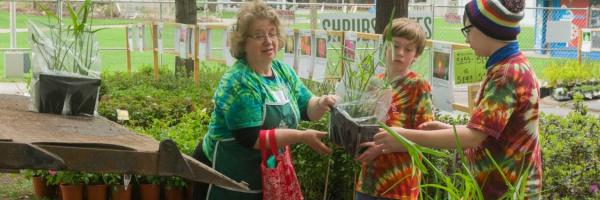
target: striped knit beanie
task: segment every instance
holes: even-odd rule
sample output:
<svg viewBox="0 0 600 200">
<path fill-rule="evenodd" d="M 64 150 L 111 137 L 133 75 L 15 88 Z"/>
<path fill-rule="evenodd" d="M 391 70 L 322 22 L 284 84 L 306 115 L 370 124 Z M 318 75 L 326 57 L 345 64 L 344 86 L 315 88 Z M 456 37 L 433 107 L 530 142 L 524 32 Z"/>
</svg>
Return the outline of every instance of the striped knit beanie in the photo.
<svg viewBox="0 0 600 200">
<path fill-rule="evenodd" d="M 499 40 L 508 41 L 516 40 L 517 35 L 520 33 L 519 21 L 524 17 L 524 11 L 523 13 L 525 3 L 524 0 L 473 0 L 465 5 L 465 14 L 471 23 L 486 35 Z"/>
</svg>

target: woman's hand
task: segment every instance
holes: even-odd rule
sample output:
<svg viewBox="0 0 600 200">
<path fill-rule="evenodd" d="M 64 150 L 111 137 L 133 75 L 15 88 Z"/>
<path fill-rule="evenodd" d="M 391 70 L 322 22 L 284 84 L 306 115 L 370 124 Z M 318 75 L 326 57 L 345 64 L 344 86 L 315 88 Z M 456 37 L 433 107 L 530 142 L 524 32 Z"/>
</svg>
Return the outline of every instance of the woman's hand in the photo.
<svg viewBox="0 0 600 200">
<path fill-rule="evenodd" d="M 425 130 L 434 130 L 447 129 L 451 129 L 452 127 L 451 125 L 443 123 L 444 122 L 436 121 L 429 121 L 431 122 L 426 122 L 419 125 L 418 128 L 418 129 Z"/>
<path fill-rule="evenodd" d="M 301 133 L 302 135 L 302 143 L 306 144 L 312 149 L 316 152 L 323 155 L 323 154 L 327 154 L 327 155 L 331 154 L 331 149 L 324 144 L 321 140 L 321 138 L 327 135 L 327 134 L 328 133 L 319 131 L 308 129 Z"/>
<path fill-rule="evenodd" d="M 361 162 L 369 162 L 373 160 L 384 153 L 381 151 L 383 150 L 383 146 L 381 145 L 376 145 L 375 142 L 366 142 L 360 144 L 359 147 L 367 147 L 368 149 L 362 153 L 362 154 L 355 158 L 356 161 Z"/>
<path fill-rule="evenodd" d="M 381 145 L 381 152 L 383 153 L 398 152 L 406 152 L 406 150 L 403 146 L 403 145 L 387 132 L 383 130 L 381 132 L 377 133 L 374 137 L 375 146 L 376 145 Z M 406 129 L 398 127 L 391 127 L 391 129 L 395 132 L 399 134 L 402 134 Z"/>
<path fill-rule="evenodd" d="M 332 107 L 335 105 L 336 101 L 335 95 L 324 95 L 318 98 L 317 104 L 319 109 L 326 112 L 331 110 L 331 106 Z"/>
</svg>

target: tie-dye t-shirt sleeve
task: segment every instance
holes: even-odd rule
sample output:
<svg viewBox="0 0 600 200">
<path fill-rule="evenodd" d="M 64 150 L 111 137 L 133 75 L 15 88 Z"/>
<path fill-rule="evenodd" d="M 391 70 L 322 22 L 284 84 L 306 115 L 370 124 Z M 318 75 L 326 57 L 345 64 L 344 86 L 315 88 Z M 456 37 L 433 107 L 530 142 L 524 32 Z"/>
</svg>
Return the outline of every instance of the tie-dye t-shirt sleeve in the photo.
<svg viewBox="0 0 600 200">
<path fill-rule="evenodd" d="M 473 112 L 467 127 L 479 130 L 497 139 L 498 139 L 508 123 L 516 105 L 515 80 L 512 79 L 514 77 L 499 71 L 494 73 L 492 77 L 483 82 L 479 97 L 479 102 Z"/>
<path fill-rule="evenodd" d="M 229 130 L 233 130 L 242 128 L 253 127 L 262 125 L 263 105 L 260 95 L 253 89 L 252 84 L 248 82 L 243 81 L 247 79 L 237 77 L 240 79 L 233 78 L 226 80 L 230 81 L 218 89 L 215 98 L 216 109 L 221 109 L 226 126 Z"/>
</svg>

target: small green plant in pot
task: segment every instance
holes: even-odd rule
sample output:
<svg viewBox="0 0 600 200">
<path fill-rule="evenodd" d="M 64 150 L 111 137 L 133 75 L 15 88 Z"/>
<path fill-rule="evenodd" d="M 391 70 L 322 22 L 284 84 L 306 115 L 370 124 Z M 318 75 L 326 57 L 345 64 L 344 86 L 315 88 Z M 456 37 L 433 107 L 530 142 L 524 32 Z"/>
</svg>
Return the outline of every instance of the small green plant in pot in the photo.
<svg viewBox="0 0 600 200">
<path fill-rule="evenodd" d="M 132 185 L 130 184 L 127 185 L 127 189 L 124 185 L 123 177 L 121 174 L 113 173 L 108 173 L 103 175 L 105 183 L 110 186 L 111 198 L 111 199 L 116 200 L 129 200 L 131 199 L 131 195 Z"/>
<path fill-rule="evenodd" d="M 52 184 L 48 184 L 48 178 L 53 179 L 53 175 L 50 174 L 48 170 L 36 170 L 26 169 L 21 172 L 26 179 L 31 179 L 33 184 L 34 196 L 39 199 L 51 199 L 56 197 L 56 185 Z"/>
<path fill-rule="evenodd" d="M 160 198 L 160 185 L 162 182 L 162 177 L 149 175 L 148 176 L 144 175 L 137 175 L 136 178 L 139 184 L 139 191 L 141 199 L 150 200 L 159 200 Z"/>
<path fill-rule="evenodd" d="M 76 11 L 69 2 L 66 6 L 71 19 L 64 21 L 50 10 L 41 5 L 42 10 L 47 14 L 48 22 L 29 21 L 29 41 L 33 52 L 32 75 L 30 91 L 31 97 L 30 110 L 38 112 L 74 115 L 94 115 L 98 98 L 100 82 L 100 61 L 98 51 L 99 47 L 94 34 L 101 29 L 92 30 L 92 20 L 91 16 L 93 8 L 92 0 L 86 0 Z"/>
<path fill-rule="evenodd" d="M 174 176 L 170 176 L 172 177 L 166 177 L 165 182 L 165 199 L 168 200 L 179 200 L 183 199 L 183 189 L 186 185 L 186 182 L 182 178 Z"/>
<path fill-rule="evenodd" d="M 79 200 L 83 199 L 83 173 L 76 171 L 58 171 L 56 175 L 58 180 L 60 180 L 60 184 L 61 194 L 63 200 Z"/>
<path fill-rule="evenodd" d="M 98 173 L 84 173 L 82 177 L 83 181 L 86 185 L 86 189 L 87 199 L 90 200 L 106 200 L 107 186 L 105 183 L 103 175 Z"/>
</svg>

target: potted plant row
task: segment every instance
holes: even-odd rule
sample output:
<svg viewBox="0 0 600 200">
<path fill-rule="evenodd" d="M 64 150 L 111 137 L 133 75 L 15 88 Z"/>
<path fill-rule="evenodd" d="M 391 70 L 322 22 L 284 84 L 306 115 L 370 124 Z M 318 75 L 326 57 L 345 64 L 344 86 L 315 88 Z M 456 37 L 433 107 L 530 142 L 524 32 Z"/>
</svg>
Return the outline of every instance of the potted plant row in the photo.
<svg viewBox="0 0 600 200">
<path fill-rule="evenodd" d="M 40 8 L 47 14 L 47 22 L 28 20 L 29 42 L 33 52 L 32 63 L 32 74 L 30 92 L 31 97 L 30 110 L 43 113 L 51 113 L 73 115 L 94 115 L 96 110 L 100 83 L 100 58 L 98 53 L 99 47 L 94 34 L 101 29 L 93 30 L 91 14 L 94 6 L 90 0 L 85 0 L 76 11 L 70 3 L 65 4 L 71 18 L 65 21 L 41 4 Z"/>
<path fill-rule="evenodd" d="M 188 191 L 184 194 L 184 189 L 188 185 L 182 178 L 176 177 L 147 176 L 141 175 L 134 176 L 134 180 L 125 187 L 122 174 L 110 173 L 89 173 L 73 171 L 31 170 L 23 170 L 25 178 L 32 178 L 34 192 L 34 196 L 39 199 L 51 199 L 74 200 L 86 199 L 91 200 L 104 200 L 108 199 L 115 200 L 128 200 L 132 199 L 153 200 L 165 199 L 168 200 L 180 200 L 184 198 L 191 199 L 191 188 L 187 187 Z"/>
</svg>

